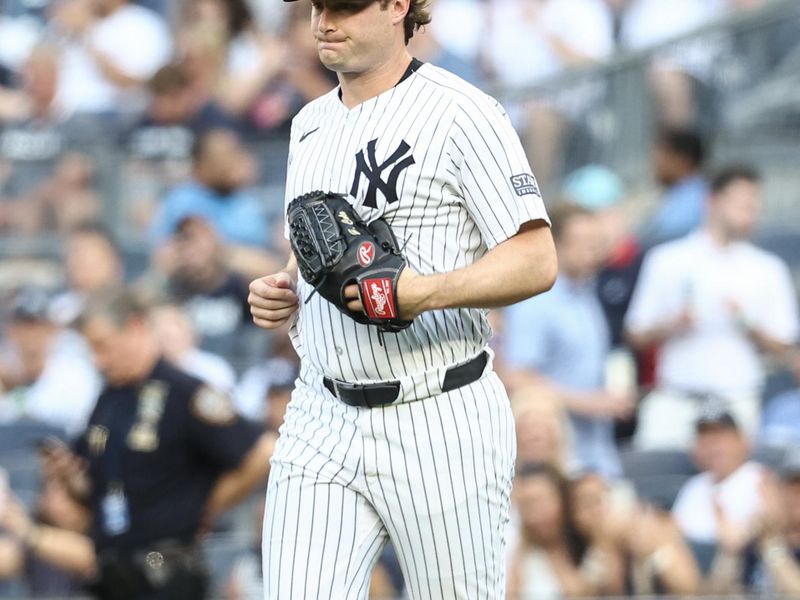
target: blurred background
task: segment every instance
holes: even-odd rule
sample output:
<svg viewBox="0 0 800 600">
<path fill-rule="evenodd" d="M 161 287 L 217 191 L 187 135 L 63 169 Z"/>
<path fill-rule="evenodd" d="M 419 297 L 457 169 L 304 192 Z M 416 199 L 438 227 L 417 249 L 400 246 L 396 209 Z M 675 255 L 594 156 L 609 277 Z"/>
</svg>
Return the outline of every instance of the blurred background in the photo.
<svg viewBox="0 0 800 600">
<path fill-rule="evenodd" d="M 500 99 L 521 137 L 553 218 L 562 272 L 552 293 L 494 314 L 496 365 L 511 394 L 517 420 L 518 464 L 508 542 L 509 598 L 733 594 L 800 597 L 800 363 L 797 304 L 800 260 L 800 1 L 785 0 L 432 0 L 433 22 L 411 40 L 412 55 L 445 68 Z M 167 358 L 231 395 L 240 414 L 273 430 L 279 426 L 298 363 L 284 331 L 267 333 L 252 326 L 246 302 L 248 282 L 283 265 L 288 248 L 281 232 L 289 123 L 301 106 L 336 86 L 336 76 L 321 67 L 308 28 L 310 4 L 265 0 L 0 0 L 0 499 L 12 492 L 38 521 L 80 532 L 87 518 L 65 492 L 40 474 L 36 443 L 50 435 L 67 440 L 81 433 L 102 383 L 85 342 L 70 326 L 89 295 L 113 286 L 133 285 L 153 298 L 152 323 Z M 218 599 L 259 599 L 261 494 L 257 495 L 216 524 L 204 539 Z M 0 598 L 81 598 L 81 582 L 25 555 L 5 526 L 0 505 Z M 396 558 L 388 549 L 373 580 L 372 597 L 403 597 L 403 584 Z"/>
</svg>

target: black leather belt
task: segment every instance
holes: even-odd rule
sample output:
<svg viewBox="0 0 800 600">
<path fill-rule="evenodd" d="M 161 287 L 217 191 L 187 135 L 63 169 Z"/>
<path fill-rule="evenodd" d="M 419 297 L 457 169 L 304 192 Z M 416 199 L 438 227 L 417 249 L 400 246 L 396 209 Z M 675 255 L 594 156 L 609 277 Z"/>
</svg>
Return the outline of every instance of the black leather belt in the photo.
<svg viewBox="0 0 800 600">
<path fill-rule="evenodd" d="M 369 384 L 355 384 L 335 380 L 325 377 L 322 382 L 328 391 L 349 406 L 371 408 L 393 403 L 399 396 L 401 386 L 399 381 L 392 381 Z M 449 369 L 446 372 L 442 386 L 442 393 L 450 391 L 469 384 L 479 379 L 483 373 L 488 360 L 488 354 L 484 351 L 474 358 L 467 362 Z"/>
</svg>

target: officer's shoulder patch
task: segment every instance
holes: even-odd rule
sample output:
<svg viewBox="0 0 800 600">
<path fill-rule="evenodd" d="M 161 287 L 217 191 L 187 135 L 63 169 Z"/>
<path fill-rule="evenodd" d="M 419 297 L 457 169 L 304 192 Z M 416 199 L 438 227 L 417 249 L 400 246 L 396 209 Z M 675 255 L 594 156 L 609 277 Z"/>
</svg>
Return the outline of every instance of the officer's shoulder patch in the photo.
<svg viewBox="0 0 800 600">
<path fill-rule="evenodd" d="M 231 425 L 236 419 L 237 415 L 229 395 L 204 385 L 199 388 L 191 400 L 190 407 L 192 414 L 200 420 L 206 423 L 217 426 Z"/>
</svg>

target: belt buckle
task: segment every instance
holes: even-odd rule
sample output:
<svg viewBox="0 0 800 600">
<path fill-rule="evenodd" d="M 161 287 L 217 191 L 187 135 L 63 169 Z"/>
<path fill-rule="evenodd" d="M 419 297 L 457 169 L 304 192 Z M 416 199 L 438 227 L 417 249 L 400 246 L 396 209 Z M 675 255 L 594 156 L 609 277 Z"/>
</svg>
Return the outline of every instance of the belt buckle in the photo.
<svg viewBox="0 0 800 600">
<path fill-rule="evenodd" d="M 367 386 L 360 384 L 353 384 L 346 382 L 341 382 L 335 379 L 332 379 L 334 389 L 336 392 L 337 399 L 350 406 L 360 406 L 371 407 L 365 392 Z M 354 402 L 351 400 L 355 394 L 359 396 L 359 402 Z M 347 394 L 342 394 L 343 389 Z"/>
</svg>

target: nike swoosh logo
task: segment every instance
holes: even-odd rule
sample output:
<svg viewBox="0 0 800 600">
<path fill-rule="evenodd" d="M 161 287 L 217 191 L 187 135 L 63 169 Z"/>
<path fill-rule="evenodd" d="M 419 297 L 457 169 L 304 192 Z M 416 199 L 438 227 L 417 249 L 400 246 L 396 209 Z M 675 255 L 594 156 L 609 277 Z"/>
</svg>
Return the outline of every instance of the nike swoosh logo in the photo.
<svg viewBox="0 0 800 600">
<path fill-rule="evenodd" d="M 316 128 L 305 133 L 300 137 L 299 142 L 303 142 L 306 138 L 321 128 L 319 127 Z"/>
</svg>

